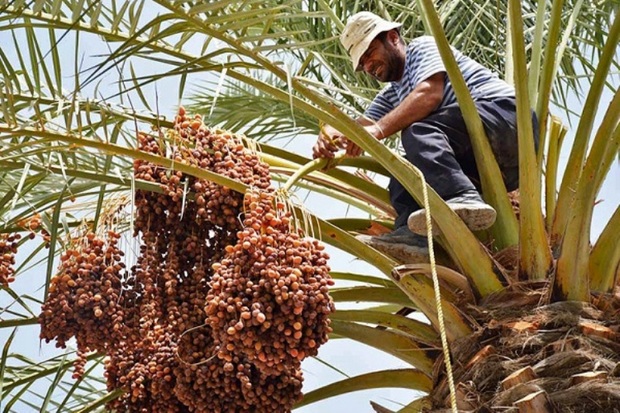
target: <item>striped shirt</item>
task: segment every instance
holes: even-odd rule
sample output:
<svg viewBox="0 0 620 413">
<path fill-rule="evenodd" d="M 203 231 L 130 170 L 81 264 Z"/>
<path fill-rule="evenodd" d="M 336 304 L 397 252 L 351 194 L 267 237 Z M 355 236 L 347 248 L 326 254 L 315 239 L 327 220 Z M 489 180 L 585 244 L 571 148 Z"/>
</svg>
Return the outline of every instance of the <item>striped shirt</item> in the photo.
<svg viewBox="0 0 620 413">
<path fill-rule="evenodd" d="M 435 74 L 446 71 L 433 36 L 423 36 L 413 40 L 407 47 L 404 74 L 400 81 L 392 82 L 380 91 L 366 111 L 365 116 L 376 121 L 380 119 L 400 104 L 414 89 L 420 83 Z M 473 99 L 489 99 L 497 97 L 515 97 L 514 88 L 499 78 L 496 74 L 452 47 L 453 53 Z M 446 75 L 442 102 L 436 110 L 457 102 L 454 90 L 448 77 Z"/>
</svg>

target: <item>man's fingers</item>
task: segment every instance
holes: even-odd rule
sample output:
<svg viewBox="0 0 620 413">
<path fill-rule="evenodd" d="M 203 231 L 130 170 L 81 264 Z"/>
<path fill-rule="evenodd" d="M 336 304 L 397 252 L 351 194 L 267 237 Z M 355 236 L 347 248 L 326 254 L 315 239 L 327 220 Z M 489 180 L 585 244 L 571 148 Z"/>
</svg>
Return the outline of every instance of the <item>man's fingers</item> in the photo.
<svg viewBox="0 0 620 413">
<path fill-rule="evenodd" d="M 347 150 L 347 155 L 350 157 L 358 157 L 361 153 L 362 152 L 358 149 L 360 148 L 352 148 Z"/>
<path fill-rule="evenodd" d="M 313 148 L 313 156 L 316 160 L 316 158 L 333 158 L 335 150 L 330 149 L 330 147 L 327 143 L 325 139 L 319 137 L 316 144 Z"/>
<path fill-rule="evenodd" d="M 336 152 L 340 149 L 344 149 L 346 147 L 346 143 L 343 138 L 335 138 L 331 139 L 327 138 L 325 140 L 325 146 L 328 150 L 332 152 Z"/>
<path fill-rule="evenodd" d="M 321 128 L 317 141 L 313 149 L 313 158 L 333 158 L 335 153 L 340 149 L 346 149 L 348 140 L 336 130 L 326 125 Z"/>
<path fill-rule="evenodd" d="M 362 150 L 358 145 L 353 142 L 349 140 L 348 140 L 346 148 L 346 152 L 348 156 L 353 157 L 357 157 L 361 155 L 363 151 Z"/>
<path fill-rule="evenodd" d="M 334 147 L 336 147 L 336 150 L 341 149 L 346 149 L 348 145 L 349 141 L 348 138 L 347 138 L 343 136 L 333 139 Z"/>
</svg>

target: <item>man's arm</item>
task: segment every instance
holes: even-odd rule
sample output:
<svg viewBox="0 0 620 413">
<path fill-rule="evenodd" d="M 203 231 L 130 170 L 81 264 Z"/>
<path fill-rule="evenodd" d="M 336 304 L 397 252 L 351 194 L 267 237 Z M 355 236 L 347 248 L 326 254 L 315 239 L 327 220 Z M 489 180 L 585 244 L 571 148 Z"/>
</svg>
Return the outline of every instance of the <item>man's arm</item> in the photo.
<svg viewBox="0 0 620 413">
<path fill-rule="evenodd" d="M 418 84 L 410 94 L 395 108 L 377 122 L 377 124 L 370 127 L 377 130 L 369 132 L 378 139 L 382 139 L 404 129 L 415 122 L 425 118 L 437 108 L 443 98 L 445 73 L 441 72 L 435 74 Z"/>
<path fill-rule="evenodd" d="M 364 117 L 356 119 L 371 135 L 380 140 L 402 130 L 415 122 L 425 118 L 437 108 L 443 98 L 445 73 L 441 72 L 433 75 L 418 84 L 410 94 L 396 107 L 377 122 Z M 313 158 L 333 158 L 335 152 L 340 148 L 346 148 L 347 154 L 351 156 L 359 156 L 362 152 L 361 148 L 348 139 L 341 133 L 328 124 L 321 130 L 317 142 L 313 148 Z"/>
<path fill-rule="evenodd" d="M 418 84 L 410 94 L 396 107 L 378 121 L 376 122 L 366 118 L 358 118 L 358 123 L 362 124 L 371 135 L 380 140 L 404 129 L 413 123 L 425 118 L 437 108 L 443 98 L 445 73 L 441 72 L 435 74 Z M 355 144 L 346 138 L 346 153 L 351 156 L 357 156 L 361 155 L 363 151 Z"/>
</svg>

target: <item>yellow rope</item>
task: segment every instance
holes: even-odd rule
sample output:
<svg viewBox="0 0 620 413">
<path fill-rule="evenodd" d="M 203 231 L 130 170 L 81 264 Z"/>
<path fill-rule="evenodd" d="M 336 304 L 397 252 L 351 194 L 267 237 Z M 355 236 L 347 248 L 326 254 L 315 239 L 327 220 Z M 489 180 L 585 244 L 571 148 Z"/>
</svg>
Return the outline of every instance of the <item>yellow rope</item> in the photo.
<svg viewBox="0 0 620 413">
<path fill-rule="evenodd" d="M 451 407 L 453 413 L 458 413 L 456 402 L 456 394 L 452 369 L 449 347 L 446 334 L 441 300 L 439 280 L 438 278 L 433 244 L 432 225 L 427 185 L 423 174 L 416 167 L 416 171 L 422 180 L 423 186 L 424 207 L 426 211 L 426 215 L 427 236 L 431 269 L 432 277 L 434 288 L 437 313 L 445 365 L 447 374 L 450 393 Z"/>
</svg>

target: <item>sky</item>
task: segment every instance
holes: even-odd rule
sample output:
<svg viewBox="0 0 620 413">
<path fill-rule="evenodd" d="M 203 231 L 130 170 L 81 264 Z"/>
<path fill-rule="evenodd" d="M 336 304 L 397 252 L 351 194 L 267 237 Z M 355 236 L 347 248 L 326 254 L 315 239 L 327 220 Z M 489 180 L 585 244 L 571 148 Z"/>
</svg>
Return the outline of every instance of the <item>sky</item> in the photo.
<svg viewBox="0 0 620 413">
<path fill-rule="evenodd" d="M 319 355 L 320 361 L 308 357 L 301 366 L 304 372 L 304 393 L 334 381 L 341 380 L 346 377 L 335 368 L 350 376 L 391 368 L 407 368 L 411 366 L 394 357 L 348 339 L 332 340 L 322 347 Z M 418 392 L 402 389 L 379 389 L 353 393 L 316 403 L 294 411 L 302 413 L 341 411 L 370 412 L 369 399 L 394 409 L 420 396 Z M 51 343 L 39 342 L 39 326 L 20 327 L 10 349 L 33 360 L 44 360 L 62 353 Z M 156 103 L 161 113 L 170 118 L 176 113 L 178 107 L 177 92 L 178 88 L 177 79 L 166 79 L 143 89 L 148 100 L 154 108 Z M 42 296 L 41 280 L 45 274 L 45 263 L 20 274 L 12 285 L 13 289 L 21 295 Z M 335 205 L 331 199 L 327 200 L 318 195 L 307 200 L 307 206 L 322 219 L 356 215 L 363 216 L 362 212 L 352 210 L 343 204 Z M 348 271 L 379 275 L 374 267 L 347 254 L 328 246 L 331 257 L 330 264 L 334 271 Z M 97 56 L 107 54 L 108 50 L 96 40 L 94 36 L 84 35 L 80 41 L 81 68 L 87 68 L 97 61 Z M 26 404 L 40 405 L 40 399 L 34 393 L 44 394 L 48 391 L 46 381 L 40 380 L 21 399 L 10 411 L 17 413 L 31 413 L 39 410 Z M 59 47 L 61 55 L 67 57 L 64 61 L 63 83 L 68 89 L 72 83 L 74 48 L 74 40 L 70 34 L 64 39 Z M 104 76 L 101 83 L 90 85 L 81 96 L 100 96 L 112 95 L 117 92 L 116 75 L 113 71 Z M 314 142 L 314 136 L 300 136 L 289 144 L 288 149 L 309 157 L 311 147 Z M 0 45 L 14 45 L 6 31 L 0 31 Z M 19 252 L 17 260 L 32 253 L 27 242 Z M 0 346 L 4 344 L 11 332 L 3 328 L 0 332 Z M 145 67 L 136 67 L 150 73 L 157 72 L 157 65 L 150 64 Z M 0 290 L 0 302 L 5 303 L 11 299 Z M 15 57 L 15 51 L 7 47 L 3 51 L 11 57 Z M 134 97 L 132 102 L 137 108 L 141 107 L 140 100 Z M 45 37 L 38 37 L 39 41 L 45 46 Z M 201 76 L 197 76 L 197 83 L 205 79 Z M 39 314 L 35 304 L 32 311 Z M 326 200 L 331 207 L 325 210 Z M 0 409 L 4 408 L 4 402 L 0 401 Z M 193 89 L 188 85 L 186 91 Z M 46 260 L 43 252 L 41 259 Z M 65 377 L 70 377 L 71 371 Z"/>
<path fill-rule="evenodd" d="M 303 365 L 305 380 L 303 389 L 307 392 L 330 382 L 344 379 L 343 374 L 327 366 L 331 364 L 350 376 L 383 369 L 409 367 L 405 363 L 393 357 L 350 340 L 343 339 L 331 341 L 321 348 L 319 358 L 327 364 L 308 358 Z M 369 399 L 395 410 L 420 395 L 410 390 L 394 389 L 380 389 L 353 393 L 324 401 L 296 410 L 301 413 L 310 413 L 335 411 L 354 412 L 371 412 Z M 598 198 L 602 201 L 596 207 L 592 231 L 592 240 L 594 241 L 613 212 L 620 203 L 620 165 L 615 161 Z M 42 359 L 57 353 L 52 344 L 39 343 L 37 326 L 20 329 L 12 348 L 34 359 Z M 307 200 L 306 206 L 311 212 L 324 219 L 343 217 L 365 217 L 364 213 L 343 205 L 336 205 L 330 200 L 326 209 L 326 198 L 316 194 Z M 333 270 L 380 275 L 374 267 L 334 248 L 327 247 L 331 257 L 330 264 Z M 176 94 L 170 99 L 169 89 L 175 91 L 177 87 L 173 81 L 166 81 L 145 89 L 147 96 L 154 101 L 156 92 L 160 99 L 159 107 L 162 112 L 171 115 L 175 112 L 177 107 Z M 41 295 L 40 280 L 44 272 L 39 268 L 34 268 L 20 275 L 14 285 L 15 291 L 24 294 Z M 309 158 L 315 140 L 315 136 L 300 136 L 286 147 Z M 84 56 L 87 60 L 98 53 L 106 53 L 108 50 L 97 50 L 95 44 L 86 42 L 82 45 Z M 6 31 L 1 31 L 0 36 L 0 44 L 7 45 L 6 50 L 13 44 Z M 607 102 L 611 100 L 611 93 L 607 88 L 599 112 L 599 122 Z M 67 39 L 67 65 L 71 66 L 74 52 L 71 45 L 71 39 Z M 39 411 L 22 404 L 12 410 L 18 413 L 25 413 Z M 560 169 L 562 170 L 568 158 L 567 150 L 561 153 Z M 4 343 L 10 332 L 0 330 L 0 343 Z M 0 299 L 3 303 L 8 299 L 5 293 L 0 293 Z M 558 115 L 565 117 L 564 112 L 556 111 Z M 29 395 L 31 401 L 36 401 L 35 396 Z M 620 83 L 615 76 L 616 85 Z M 110 91 L 115 86 L 109 85 Z M 578 100 L 573 96 L 576 105 Z M 571 139 L 570 131 L 567 140 Z M 67 74 L 67 84 L 70 78 Z"/>
</svg>

